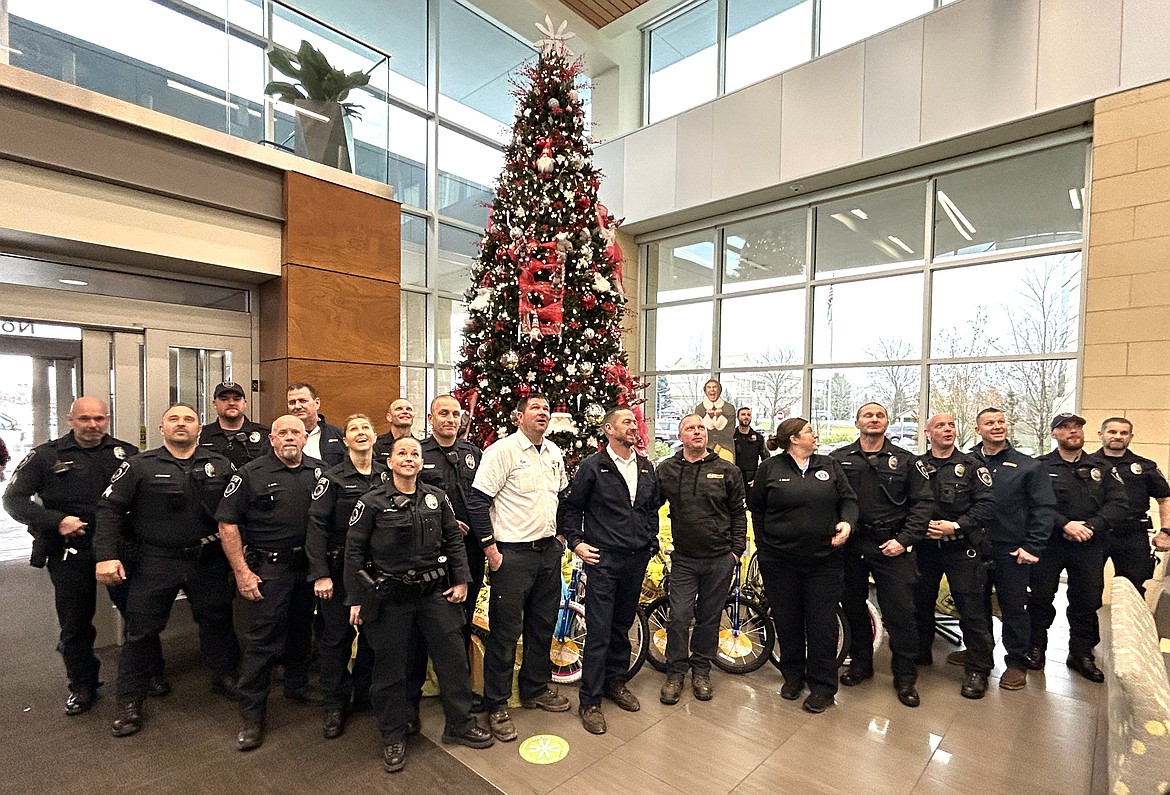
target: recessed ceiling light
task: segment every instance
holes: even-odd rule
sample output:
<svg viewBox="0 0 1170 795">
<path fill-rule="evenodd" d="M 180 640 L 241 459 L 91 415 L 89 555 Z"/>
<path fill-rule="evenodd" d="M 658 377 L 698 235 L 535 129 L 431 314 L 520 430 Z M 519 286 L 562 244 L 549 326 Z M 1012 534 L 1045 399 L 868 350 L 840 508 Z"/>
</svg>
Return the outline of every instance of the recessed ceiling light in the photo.
<svg viewBox="0 0 1170 795">
<path fill-rule="evenodd" d="M 65 285 L 74 286 L 88 286 L 89 283 L 85 281 L 74 279 L 58 279 L 58 282 Z"/>
<path fill-rule="evenodd" d="M 861 208 L 855 208 L 850 210 L 851 214 L 863 220 L 868 219 L 868 215 Z"/>
</svg>

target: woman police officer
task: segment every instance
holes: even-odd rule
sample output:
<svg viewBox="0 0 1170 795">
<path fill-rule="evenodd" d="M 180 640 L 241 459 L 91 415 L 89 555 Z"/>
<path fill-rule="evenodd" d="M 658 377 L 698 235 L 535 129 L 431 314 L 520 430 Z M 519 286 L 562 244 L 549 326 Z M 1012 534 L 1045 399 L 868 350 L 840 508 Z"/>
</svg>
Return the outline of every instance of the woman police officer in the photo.
<svg viewBox="0 0 1170 795">
<path fill-rule="evenodd" d="M 779 424 L 773 442 L 783 451 L 761 464 L 747 501 L 753 520 L 761 575 L 777 633 L 784 684 L 781 693 L 784 698 L 795 701 L 807 684 L 810 694 L 802 705 L 807 712 L 820 713 L 833 703 L 837 688 L 836 663 L 837 628 L 836 609 L 842 595 L 843 569 L 841 550 L 858 515 L 857 499 L 839 463 L 828 456 L 816 454 L 818 435 L 804 418 L 791 418 Z"/>
</svg>

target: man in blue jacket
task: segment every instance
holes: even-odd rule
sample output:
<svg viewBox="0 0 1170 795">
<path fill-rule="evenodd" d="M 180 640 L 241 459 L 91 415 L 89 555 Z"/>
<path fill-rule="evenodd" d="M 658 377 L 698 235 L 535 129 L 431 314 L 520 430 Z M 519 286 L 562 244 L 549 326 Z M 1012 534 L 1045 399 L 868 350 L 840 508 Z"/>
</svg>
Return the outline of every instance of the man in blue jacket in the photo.
<svg viewBox="0 0 1170 795">
<path fill-rule="evenodd" d="M 639 440 L 635 415 L 628 408 L 614 408 L 603 419 L 603 429 L 609 444 L 581 462 L 565 499 L 561 530 L 568 546 L 588 566 L 585 608 L 588 622 L 578 709 L 584 728 L 592 734 L 605 734 L 606 724 L 600 704 L 604 695 L 624 710 L 639 711 L 639 701 L 625 686 L 631 651 L 628 632 L 636 614 L 641 588 L 649 558 L 658 549 L 658 509 L 662 503 L 656 473 L 646 458 L 634 450 Z"/>
</svg>

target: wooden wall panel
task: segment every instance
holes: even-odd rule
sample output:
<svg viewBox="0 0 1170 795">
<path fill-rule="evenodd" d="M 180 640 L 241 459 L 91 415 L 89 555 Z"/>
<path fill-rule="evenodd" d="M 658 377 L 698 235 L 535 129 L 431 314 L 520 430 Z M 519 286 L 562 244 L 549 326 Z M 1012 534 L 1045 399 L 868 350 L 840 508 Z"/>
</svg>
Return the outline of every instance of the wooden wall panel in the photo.
<svg viewBox="0 0 1170 795">
<path fill-rule="evenodd" d="M 286 222 L 283 244 L 283 261 L 335 272 L 394 282 L 400 280 L 400 203 L 291 172 L 285 176 L 284 207 Z"/>
<path fill-rule="evenodd" d="M 359 412 L 367 414 L 376 424 L 384 417 L 389 400 L 399 394 L 399 367 L 391 366 L 294 359 L 288 359 L 288 382 L 303 381 L 313 384 L 321 400 L 321 410 L 331 424 L 340 425 L 348 415 Z"/>
<path fill-rule="evenodd" d="M 311 359 L 396 366 L 399 362 L 400 306 L 400 290 L 397 284 L 287 264 L 283 281 L 287 284 L 288 356 L 292 358 Z"/>
<path fill-rule="evenodd" d="M 250 418 L 269 426 L 273 419 L 287 412 L 286 387 L 290 382 L 288 376 L 288 360 L 284 358 L 260 362 L 260 380 L 259 408 L 250 412 Z"/>
</svg>

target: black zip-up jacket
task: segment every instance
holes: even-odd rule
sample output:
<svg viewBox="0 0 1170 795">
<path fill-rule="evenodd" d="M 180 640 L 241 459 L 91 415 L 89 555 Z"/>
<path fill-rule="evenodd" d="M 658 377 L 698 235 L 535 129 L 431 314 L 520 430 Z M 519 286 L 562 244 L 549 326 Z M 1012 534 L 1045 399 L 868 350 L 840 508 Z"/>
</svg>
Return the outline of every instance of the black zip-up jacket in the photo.
<svg viewBox="0 0 1170 795">
<path fill-rule="evenodd" d="M 325 415 L 318 415 L 318 424 L 320 428 L 320 459 L 328 468 L 342 463 L 348 456 L 348 452 L 344 442 L 344 433 L 341 429 L 326 422 Z"/>
<path fill-rule="evenodd" d="M 647 459 L 635 452 L 637 471 L 637 486 L 633 503 L 625 480 L 609 453 L 608 446 L 582 460 L 572 480 L 567 495 L 561 500 L 560 530 L 570 550 L 583 541 L 601 550 L 626 551 L 650 550 L 652 554 L 658 551 L 658 510 L 663 502 L 656 473 Z"/>
<path fill-rule="evenodd" d="M 892 444 L 887 437 L 872 467 L 878 477 L 879 497 L 875 504 L 861 505 L 860 501 L 865 498 L 865 490 L 858 486 L 864 470 L 871 467 L 867 453 L 861 450 L 860 439 L 830 453 L 842 466 L 859 500 L 859 514 L 865 517 L 850 537 L 851 541 L 863 534 L 869 533 L 879 545 L 892 538 L 908 548 L 925 537 L 927 526 L 934 513 L 934 498 L 928 474 L 922 464 L 909 452 Z"/>
<path fill-rule="evenodd" d="M 85 549 L 93 544 L 96 504 L 114 472 L 129 458 L 140 452 L 136 446 L 105 434 L 95 448 L 82 448 L 71 433 L 37 446 L 23 459 L 11 476 L 3 497 L 3 507 L 17 521 L 28 526 L 28 530 L 37 540 L 37 547 L 48 556 L 61 556 L 66 546 Z M 76 516 L 88 525 L 85 535 L 68 541 L 57 532 L 60 521 L 69 515 Z M 44 565 L 43 557 L 33 565 Z"/>
<path fill-rule="evenodd" d="M 1056 495 L 1057 514 L 1052 529 L 1053 536 L 1058 539 L 1062 538 L 1063 527 L 1070 521 L 1077 520 L 1085 522 L 1094 532 L 1091 542 L 1103 541 L 1110 529 L 1124 522 L 1129 512 L 1129 505 L 1124 485 L 1112 466 L 1100 463 L 1083 454 L 1076 462 L 1065 461 L 1056 450 L 1037 458 L 1045 468 Z"/>
<path fill-rule="evenodd" d="M 985 535 L 984 530 L 995 520 L 996 500 L 991 473 L 984 463 L 955 448 L 948 458 L 940 460 L 931 452 L 922 455 L 918 460 L 928 469 L 935 501 L 935 518 L 957 523 L 962 534 L 976 544 L 980 543 Z"/>
<path fill-rule="evenodd" d="M 200 546 L 202 539 L 216 533 L 218 525 L 214 517 L 234 467 L 227 458 L 199 447 L 195 448 L 190 459 L 177 459 L 164 446 L 146 451 L 123 463 L 115 473 L 97 505 L 94 550 L 96 561 L 121 560 L 124 550 L 143 545 L 173 550 L 184 550 Z"/>
<path fill-rule="evenodd" d="M 996 500 L 996 509 L 992 521 L 987 525 L 991 542 L 1022 548 L 1031 555 L 1042 557 L 1050 536 L 1056 515 L 1056 497 L 1046 471 L 1040 462 L 1008 446 L 994 455 L 985 454 L 980 444 L 970 450 L 973 457 L 988 467 L 991 472 Z"/>
<path fill-rule="evenodd" d="M 731 553 L 741 557 L 746 548 L 747 514 L 743 480 L 739 468 L 708 450 L 706 456 L 698 462 L 688 462 L 682 449 L 659 464 L 657 474 L 662 495 L 669 504 L 674 551 L 686 557 L 711 558 Z"/>
<path fill-rule="evenodd" d="M 754 480 L 761 462 L 768 460 L 769 456 L 765 448 L 765 437 L 759 430 L 751 429 L 746 433 L 740 433 L 737 425 L 733 437 L 735 462 L 741 471 L 745 484 Z"/>
<path fill-rule="evenodd" d="M 237 431 L 226 431 L 217 420 L 202 427 L 199 439 L 200 447 L 228 458 L 237 469 L 250 462 L 272 451 L 269 439 L 270 429 L 245 417 L 242 427 Z"/>
<path fill-rule="evenodd" d="M 834 547 L 830 544 L 838 522 L 845 521 L 855 526 L 858 512 L 856 496 L 839 462 L 829 456 L 816 454 L 810 456 L 807 470 L 802 472 L 791 455 L 785 452 L 770 458 L 760 466 L 747 501 L 752 517 L 756 542 L 762 553 L 804 558 L 826 558 L 840 551 L 841 547 Z"/>
<path fill-rule="evenodd" d="M 342 569 L 342 554 L 331 558 L 329 554 L 343 552 L 351 514 L 357 499 L 389 478 L 388 469 L 375 460 L 369 477 L 358 471 L 347 456 L 346 460 L 322 473 L 313 491 L 308 511 L 309 522 L 306 533 L 305 550 L 309 563 L 308 580 L 339 576 Z"/>
</svg>

